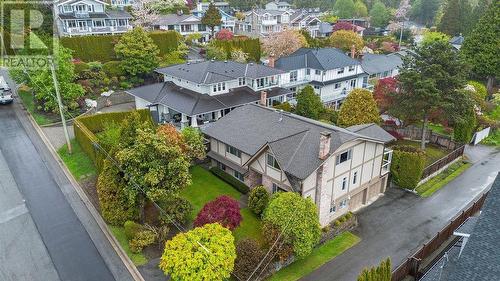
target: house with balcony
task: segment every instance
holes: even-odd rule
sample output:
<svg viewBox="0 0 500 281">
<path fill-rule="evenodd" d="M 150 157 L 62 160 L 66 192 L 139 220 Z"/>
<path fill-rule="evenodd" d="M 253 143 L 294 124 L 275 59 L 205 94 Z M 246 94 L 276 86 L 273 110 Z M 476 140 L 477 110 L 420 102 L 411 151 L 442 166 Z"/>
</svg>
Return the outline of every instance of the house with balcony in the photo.
<svg viewBox="0 0 500 281">
<path fill-rule="evenodd" d="M 301 30 L 303 29 L 308 31 L 311 37 L 315 38 L 319 36 L 319 30 L 321 21 L 319 18 L 319 11 L 312 9 L 301 9 L 295 11 L 290 17 L 290 26 L 292 29 Z"/>
<path fill-rule="evenodd" d="M 372 89 L 378 79 L 397 76 L 399 73 L 399 68 L 402 66 L 403 62 L 401 55 L 397 53 L 385 54 L 373 54 L 367 53 L 362 55 L 361 61 L 361 65 L 364 71 L 369 75 L 368 86 L 369 89 Z"/>
<path fill-rule="evenodd" d="M 318 49 L 308 48 L 302 48 L 288 56 L 279 58 L 275 63 L 275 67 L 281 70 L 289 72 L 289 83 L 282 85 L 294 92 L 296 92 L 307 85 L 312 85 L 316 93 L 318 94 L 325 105 L 333 108 L 338 109 L 343 101 L 351 90 L 355 88 L 368 88 L 368 76 L 363 69 L 359 61 L 347 55 L 339 49 L 333 48 L 322 48 Z"/>
<path fill-rule="evenodd" d="M 282 1 L 277 0 L 270 2 L 265 5 L 265 9 L 268 10 L 273 10 L 286 11 L 292 9 L 292 5 L 289 3 L 285 1 Z"/>
<path fill-rule="evenodd" d="M 216 8 L 222 11 L 227 14 L 231 14 L 232 10 L 229 3 L 227 2 L 213 2 Z M 199 1 L 196 5 L 196 7 L 192 12 L 198 11 L 202 11 L 204 12 L 209 9 L 208 8 L 209 6 L 212 2 L 203 2 Z"/>
<path fill-rule="evenodd" d="M 235 29 L 236 19 L 235 17 L 231 15 L 231 9 L 228 3 L 226 2 L 214 2 L 214 4 L 219 11 L 221 16 L 221 19 L 222 23 L 220 27 L 222 29 L 230 29 L 233 33 Z M 200 2 L 202 3 L 198 3 L 195 9 L 191 10 L 191 13 L 201 19 L 205 14 L 208 9 L 208 7 L 210 3 L 204 2 Z"/>
<path fill-rule="evenodd" d="M 132 28 L 132 16 L 122 8 L 114 7 L 112 9 L 108 3 L 98 0 L 59 0 L 54 6 L 54 13 L 58 30 L 60 36 L 98 35 L 105 34 L 117 34 L 126 32 Z"/>
<path fill-rule="evenodd" d="M 386 189 L 390 167 L 392 152 L 384 145 L 395 138 L 376 124 L 367 124 L 345 128 L 337 127 L 293 114 L 254 104 L 250 104 L 235 109 L 217 121 L 201 128 L 210 142 L 210 148 L 208 154 L 212 166 L 216 166 L 238 179 L 251 188 L 262 184 L 270 193 L 281 192 L 296 192 L 305 198 L 311 198 L 316 204 L 321 225 L 325 226 L 348 211 L 355 211 L 375 201 Z"/>
<path fill-rule="evenodd" d="M 143 86 L 125 91 L 135 97 L 136 109 L 149 108 L 154 120 L 159 123 L 169 123 L 180 128 L 188 126 L 197 127 L 202 124 L 213 122 L 224 116 L 237 107 L 250 103 L 259 103 L 271 106 L 276 103 L 286 101 L 290 91 L 280 86 L 284 83 L 288 83 L 288 73 L 277 69 L 258 64 L 250 63 L 244 64 L 231 61 L 204 61 L 204 62 L 180 64 L 158 69 L 155 71 L 163 76 L 164 82 Z"/>
</svg>

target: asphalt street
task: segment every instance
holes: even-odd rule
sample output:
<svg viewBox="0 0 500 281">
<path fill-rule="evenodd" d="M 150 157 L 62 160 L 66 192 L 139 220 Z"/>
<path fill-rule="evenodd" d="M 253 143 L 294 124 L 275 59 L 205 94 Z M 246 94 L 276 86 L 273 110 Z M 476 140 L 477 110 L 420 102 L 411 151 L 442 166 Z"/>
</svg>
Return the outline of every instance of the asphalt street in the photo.
<svg viewBox="0 0 500 281">
<path fill-rule="evenodd" d="M 1 272 L 9 275 L 12 280 L 67 280 L 84 281 L 133 280 L 129 273 L 68 180 L 28 120 L 26 114 L 15 101 L 14 105 L 0 106 L 0 149 L 6 164 L 2 174 L 11 174 L 18 192 L 9 184 L 8 189 L 13 191 L 0 194 L 2 204 L 0 210 L 0 256 L 2 260 L 16 261 L 19 265 L 10 267 L 9 263 L 0 263 Z M 22 219 L 24 215 L 26 227 L 12 226 L 16 219 Z M 35 250 L 29 253 L 26 247 L 34 244 Z M 13 234 L 24 240 L 11 241 Z M 9 246 L 8 251 L 4 251 L 3 245 Z M 33 279 L 30 274 L 41 274 Z M 6 188 L 2 180 L 2 190 Z M 11 203 L 3 206 L 3 201 Z M 32 265 L 32 260 L 40 260 Z M 41 266 L 45 270 L 35 270 Z M 10 224 L 2 223 L 7 219 Z M 6 75 L 2 69 L 1 74 Z"/>
<path fill-rule="evenodd" d="M 467 148 L 466 153 L 474 165 L 429 198 L 423 198 L 400 189 L 390 188 L 384 196 L 358 213 L 358 217 L 360 224 L 355 234 L 361 237 L 362 241 L 355 246 L 336 258 L 328 262 L 301 280 L 314 281 L 351 281 L 356 280 L 359 273 L 364 267 L 376 265 L 383 259 L 391 257 L 393 269 L 415 251 L 424 243 L 428 241 L 454 217 L 490 187 L 495 177 L 500 170 L 500 149 L 481 146 Z"/>
</svg>

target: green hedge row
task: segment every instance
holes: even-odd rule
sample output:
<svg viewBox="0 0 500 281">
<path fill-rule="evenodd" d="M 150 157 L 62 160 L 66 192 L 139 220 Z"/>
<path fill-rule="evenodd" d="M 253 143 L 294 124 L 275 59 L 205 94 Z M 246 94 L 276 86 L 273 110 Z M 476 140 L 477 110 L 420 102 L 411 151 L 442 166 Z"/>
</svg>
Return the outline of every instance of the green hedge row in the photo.
<svg viewBox="0 0 500 281">
<path fill-rule="evenodd" d="M 117 60 L 114 50 L 114 46 L 120 39 L 121 35 L 104 35 L 100 36 L 87 36 L 67 37 L 63 37 L 59 40 L 63 46 L 74 51 L 72 57 L 80 59 L 86 62 L 97 61 L 104 63 L 110 61 Z M 177 49 L 179 43 L 181 38 L 181 35 L 175 31 L 155 31 L 149 33 L 150 36 L 158 47 L 159 47 L 161 55 L 165 55 Z"/>
<path fill-rule="evenodd" d="M 249 192 L 249 187 L 231 175 L 220 169 L 216 167 L 213 167 L 209 169 L 212 173 L 218 177 L 232 186 L 239 191 L 245 194 Z"/>
<path fill-rule="evenodd" d="M 391 173 L 393 177 L 394 182 L 400 187 L 410 189 L 414 189 L 418 183 L 421 179 L 425 165 L 425 152 L 417 148 L 410 146 L 395 146 L 391 165 Z"/>
<path fill-rule="evenodd" d="M 103 162 L 107 155 L 100 150 L 100 149 L 95 146 L 95 143 L 98 143 L 98 139 L 95 134 L 103 131 L 105 124 L 112 122 L 120 123 L 121 121 L 125 119 L 130 112 L 111 112 L 79 117 L 74 120 L 73 125 L 75 137 L 82 149 L 92 160 L 96 166 L 99 172 L 101 171 Z M 152 122 L 151 115 L 148 109 L 142 109 L 138 111 L 141 117 L 146 122 Z"/>
<path fill-rule="evenodd" d="M 240 49 L 244 52 L 248 54 L 248 58 L 252 61 L 259 62 L 261 57 L 261 50 L 260 41 L 258 38 L 254 39 L 244 38 L 235 38 L 231 40 L 214 40 L 214 45 L 225 50 L 227 54 L 227 57 L 231 57 L 231 51 L 235 49 Z"/>
</svg>

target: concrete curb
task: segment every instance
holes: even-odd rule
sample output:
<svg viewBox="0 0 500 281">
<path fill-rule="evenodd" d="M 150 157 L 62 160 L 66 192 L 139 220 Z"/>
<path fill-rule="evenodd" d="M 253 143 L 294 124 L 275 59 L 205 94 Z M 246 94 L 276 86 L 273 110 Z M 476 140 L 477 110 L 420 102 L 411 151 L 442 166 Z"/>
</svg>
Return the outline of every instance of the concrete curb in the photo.
<svg viewBox="0 0 500 281">
<path fill-rule="evenodd" d="M 37 132 L 60 167 L 75 189 L 77 193 L 104 234 L 135 281 L 145 281 L 135 265 L 132 262 L 111 232 L 111 231 L 98 212 L 92 204 L 80 185 L 70 172 L 58 154 L 55 149 L 34 119 L 28 111 L 24 110 L 30 122 Z"/>
</svg>

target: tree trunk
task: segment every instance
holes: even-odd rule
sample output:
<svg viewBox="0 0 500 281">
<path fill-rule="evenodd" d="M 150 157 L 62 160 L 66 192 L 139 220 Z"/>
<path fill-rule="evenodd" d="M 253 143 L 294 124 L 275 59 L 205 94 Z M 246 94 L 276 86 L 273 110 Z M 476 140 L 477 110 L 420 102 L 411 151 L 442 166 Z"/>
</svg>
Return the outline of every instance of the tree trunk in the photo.
<svg viewBox="0 0 500 281">
<path fill-rule="evenodd" d="M 213 39 L 214 37 L 215 26 L 212 26 L 211 29 L 211 38 L 209 39 Z"/>
<path fill-rule="evenodd" d="M 427 114 L 425 114 L 423 120 L 422 130 L 421 145 L 421 149 L 424 150 L 425 150 L 426 136 L 426 132 L 428 120 L 428 118 Z"/>
<path fill-rule="evenodd" d="M 487 79 L 487 89 L 488 97 L 491 99 L 494 93 L 493 94 L 494 80 L 495 80 L 494 76 L 488 76 Z"/>
</svg>

